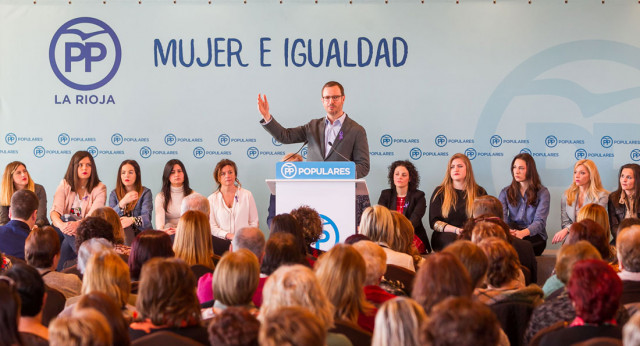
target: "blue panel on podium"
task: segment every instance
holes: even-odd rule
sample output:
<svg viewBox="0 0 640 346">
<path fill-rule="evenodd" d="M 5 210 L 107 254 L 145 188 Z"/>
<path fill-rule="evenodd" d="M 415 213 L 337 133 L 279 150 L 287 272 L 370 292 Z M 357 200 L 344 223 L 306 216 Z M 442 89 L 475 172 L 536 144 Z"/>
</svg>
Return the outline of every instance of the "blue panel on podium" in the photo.
<svg viewBox="0 0 640 346">
<path fill-rule="evenodd" d="M 312 162 L 278 162 L 276 165 L 276 179 L 294 179 L 298 180 L 315 179 L 356 179 L 356 174 L 355 163 L 348 161 L 332 161 L 330 162 L 314 161 Z"/>
</svg>

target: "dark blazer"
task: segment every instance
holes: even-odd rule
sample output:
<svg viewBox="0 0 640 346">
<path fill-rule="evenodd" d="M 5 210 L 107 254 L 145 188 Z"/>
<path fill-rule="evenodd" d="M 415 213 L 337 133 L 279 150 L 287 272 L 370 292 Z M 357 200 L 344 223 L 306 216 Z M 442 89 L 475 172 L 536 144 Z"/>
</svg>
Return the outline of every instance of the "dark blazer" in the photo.
<svg viewBox="0 0 640 346">
<path fill-rule="evenodd" d="M 356 174 L 357 178 L 364 178 L 369 172 L 370 167 L 369 156 L 369 148 L 365 129 L 347 115 L 340 129 L 341 134 L 336 138 L 333 144 L 333 149 L 329 155 L 325 158 L 325 152 L 332 148 L 325 148 L 325 121 L 326 117 L 315 119 L 304 125 L 293 128 L 285 128 L 277 122 L 273 116 L 267 125 L 263 119 L 260 121 L 266 131 L 270 133 L 275 139 L 284 144 L 308 142 L 307 161 L 346 161 L 341 155 L 356 163 Z"/>
<path fill-rule="evenodd" d="M 607 205 L 609 220 L 610 228 L 613 238 L 613 244 L 615 244 L 618 232 L 619 225 L 625 217 L 626 211 L 626 206 L 619 203 L 620 198 L 620 194 L 617 190 L 609 195 L 608 205 Z M 636 208 L 636 213 L 640 216 L 640 204 Z"/>
<path fill-rule="evenodd" d="M 403 211 L 403 213 L 411 222 L 414 228 L 415 233 L 422 241 L 430 252 L 430 248 L 426 230 L 423 224 L 422 219 L 426 213 L 426 201 L 425 192 L 418 190 L 408 191 L 405 201 L 406 206 Z M 378 202 L 378 204 L 386 207 L 391 210 L 397 210 L 397 194 L 396 189 L 386 189 L 381 192 Z"/>
<path fill-rule="evenodd" d="M 24 222 L 16 220 L 11 220 L 5 225 L 0 227 L 0 252 L 10 255 L 23 260 L 25 259 L 24 250 L 26 239 L 30 232 L 29 226 Z"/>
</svg>

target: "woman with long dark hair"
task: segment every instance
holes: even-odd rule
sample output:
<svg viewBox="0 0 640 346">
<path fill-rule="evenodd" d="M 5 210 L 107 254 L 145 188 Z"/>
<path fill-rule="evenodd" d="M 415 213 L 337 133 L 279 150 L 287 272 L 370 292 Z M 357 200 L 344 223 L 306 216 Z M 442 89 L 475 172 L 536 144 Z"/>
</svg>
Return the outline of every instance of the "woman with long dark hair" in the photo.
<svg viewBox="0 0 640 346">
<path fill-rule="evenodd" d="M 640 214 L 640 183 L 635 183 L 640 177 L 640 164 L 624 164 L 620 169 L 619 175 L 618 188 L 616 191 L 612 192 L 609 198 L 608 205 L 609 224 L 611 232 L 613 235 L 613 243 L 615 243 L 618 231 L 618 226 L 625 218 L 636 217 Z"/>
<path fill-rule="evenodd" d="M 156 229 L 163 230 L 170 234 L 174 234 L 181 215 L 181 205 L 183 198 L 195 192 L 190 188 L 188 175 L 184 165 L 179 159 L 172 159 L 166 163 L 163 171 L 162 182 L 162 191 L 155 196 L 155 209 L 156 211 L 155 224 Z"/>
<path fill-rule="evenodd" d="M 129 240 L 142 231 L 152 228 L 151 219 L 153 208 L 152 194 L 150 190 L 142 185 L 140 166 L 135 160 L 124 160 L 119 166 L 116 184 L 116 188 L 111 191 L 109 199 L 109 206 L 115 210 L 118 214 L 122 225 Z M 128 240 L 127 244 L 131 244 Z"/>
<path fill-rule="evenodd" d="M 548 189 L 542 185 L 533 157 L 527 153 L 522 153 L 515 156 L 511 164 L 512 183 L 500 191 L 499 198 L 503 208 L 504 221 L 509 225 L 511 234 L 516 237 L 527 240 L 531 242 L 536 256 L 540 256 L 545 249 L 547 240 L 546 223 L 549 212 L 550 196 Z"/>
</svg>

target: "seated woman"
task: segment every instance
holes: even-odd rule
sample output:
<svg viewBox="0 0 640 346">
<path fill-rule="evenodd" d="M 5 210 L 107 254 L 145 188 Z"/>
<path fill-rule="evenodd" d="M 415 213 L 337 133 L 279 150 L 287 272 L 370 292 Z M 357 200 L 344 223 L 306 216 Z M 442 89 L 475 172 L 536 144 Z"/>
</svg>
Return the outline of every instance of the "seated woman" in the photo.
<svg viewBox="0 0 640 346">
<path fill-rule="evenodd" d="M 486 195 L 485 189 L 476 184 L 470 160 L 465 154 L 457 153 L 450 158 L 445 176 L 441 184 L 434 191 L 431 198 L 431 204 L 429 210 L 429 220 L 430 226 L 435 232 L 432 234 L 431 245 L 434 251 L 440 251 L 450 243 L 456 240 L 461 232 L 464 224 L 468 218 L 472 216 L 474 200 L 480 196 Z"/>
<path fill-rule="evenodd" d="M 611 267 L 605 262 L 598 260 L 584 260 L 574 264 L 567 286 L 567 290 L 576 311 L 576 318 L 565 328 L 551 332 L 541 338 L 540 346 L 565 345 L 574 344 L 598 337 L 607 337 L 622 340 L 622 327 L 617 324 L 614 318 L 619 307 L 622 293 L 622 281 Z"/>
<path fill-rule="evenodd" d="M 618 184 L 618 189 L 610 194 L 608 202 L 608 216 L 614 245 L 617 236 L 619 225 L 625 218 L 636 218 L 640 213 L 640 181 L 637 185 L 635 181 L 640 179 L 640 165 L 636 164 L 625 164 L 620 169 Z"/>
<path fill-rule="evenodd" d="M 94 309 L 104 316 L 109 325 L 111 332 L 113 341 L 113 345 L 117 345 L 128 346 L 130 343 L 128 332 L 128 326 L 129 322 L 123 316 L 117 303 L 105 293 L 98 291 L 93 291 L 83 296 L 74 307 L 73 315 L 83 309 Z"/>
<path fill-rule="evenodd" d="M 104 207 L 96 209 L 92 212 L 91 217 L 96 217 L 104 220 L 108 222 L 112 227 L 114 238 L 113 245 L 116 252 L 124 255 L 129 256 L 131 250 L 130 246 L 125 245 L 125 232 L 121 223 L 120 216 L 112 208 L 108 207 Z"/>
<path fill-rule="evenodd" d="M 305 244 L 307 248 L 306 253 L 310 254 L 315 260 L 319 256 L 320 250 L 317 248 L 312 248 L 312 244 L 316 243 L 319 240 L 323 233 L 322 219 L 317 211 L 309 206 L 304 205 L 290 211 L 290 214 L 300 223 L 304 237 Z"/>
<path fill-rule="evenodd" d="M 11 198 L 14 192 L 23 189 L 27 189 L 34 192 L 38 198 L 39 203 L 36 221 L 36 225 L 41 227 L 49 224 L 47 217 L 47 199 L 46 192 L 42 185 L 34 183 L 24 164 L 18 161 L 8 163 L 5 169 L 0 187 L 0 226 L 10 222 L 9 214 L 9 210 Z"/>
<path fill-rule="evenodd" d="M 173 246 L 175 257 L 182 259 L 188 266 L 202 265 L 214 270 L 213 255 L 213 248 L 210 227 L 206 215 L 198 211 L 187 211 L 179 220 Z"/>
<path fill-rule="evenodd" d="M 562 229 L 555 234 L 551 243 L 558 243 L 564 240 L 569 232 L 569 228 L 572 223 L 576 222 L 576 217 L 580 209 L 584 206 L 591 203 L 596 203 L 606 208 L 608 201 L 608 192 L 603 188 L 597 167 L 593 161 L 587 159 L 583 159 L 576 162 L 574 166 L 574 180 L 568 189 L 564 192 L 561 202 L 561 225 Z"/>
<path fill-rule="evenodd" d="M 190 188 L 188 175 L 184 165 L 180 160 L 172 159 L 166 163 L 163 171 L 161 192 L 156 195 L 154 204 L 155 212 L 155 225 L 156 229 L 165 231 L 169 234 L 175 234 L 177 225 L 181 215 L 181 204 L 183 198 L 196 192 Z"/>
<path fill-rule="evenodd" d="M 147 335 L 160 331 L 168 331 L 194 340 L 205 345 L 209 343 L 207 329 L 201 325 L 200 308 L 194 288 L 196 284 L 195 276 L 184 261 L 174 258 L 169 259 L 153 258 L 142 267 L 141 279 L 136 307 L 138 314 L 136 321 L 129 326 L 129 335 L 132 341 Z"/>
<path fill-rule="evenodd" d="M 264 288 L 264 302 L 260 309 L 259 319 L 264 321 L 267 317 L 282 307 L 292 307 L 294 306 L 304 308 L 319 318 L 326 333 L 334 327 L 334 308 L 321 288 L 317 278 L 311 269 L 301 265 L 282 266 L 273 273 Z M 327 346 L 340 345 L 345 345 L 348 341 L 344 335 L 335 333 L 328 333 L 327 338 Z"/>
<path fill-rule="evenodd" d="M 245 227 L 258 227 L 258 213 L 254 198 L 251 192 L 242 188 L 237 176 L 238 171 L 235 162 L 227 159 L 224 159 L 217 163 L 213 173 L 214 179 L 218 186 L 216 191 L 208 197 L 210 205 L 210 219 L 212 234 L 217 237 L 229 240 L 233 239 L 235 231 Z"/>
<path fill-rule="evenodd" d="M 105 206 L 106 198 L 106 186 L 100 181 L 95 163 L 92 155 L 86 151 L 78 151 L 72 156 L 64 177 L 56 190 L 50 216 L 53 225 L 64 234 L 64 240 L 61 245 L 61 253 L 57 270 L 62 270 L 66 261 L 75 259 L 77 255 L 77 249 L 74 245 L 76 232 L 80 220 L 89 215 L 96 209 Z"/>
<path fill-rule="evenodd" d="M 422 250 L 418 247 L 421 252 L 430 252 L 431 248 L 427 234 L 424 226 L 422 220 L 426 212 L 426 200 L 424 191 L 418 190 L 420 179 L 419 173 L 413 164 L 407 160 L 402 161 L 395 161 L 389 166 L 388 181 L 391 188 L 382 191 L 378 200 L 378 204 L 386 207 L 391 210 L 394 210 L 404 215 L 410 220 L 415 232 L 415 236 L 419 239 L 423 246 Z"/>
<path fill-rule="evenodd" d="M 175 256 L 172 246 L 171 237 L 164 232 L 152 230 L 148 230 L 142 232 L 136 236 L 131 246 L 131 250 L 128 262 L 130 270 L 131 281 L 138 281 L 142 267 L 150 258 L 159 257 L 166 258 Z"/>
<path fill-rule="evenodd" d="M 611 238 L 611 232 L 607 210 L 606 208 L 598 204 L 590 203 L 581 208 L 576 217 L 576 223 L 586 219 L 592 220 L 602 227 L 606 234 L 606 238 L 609 239 Z"/>
<path fill-rule="evenodd" d="M 120 217 L 120 221 L 125 232 L 125 244 L 130 245 L 136 235 L 142 231 L 152 229 L 151 218 L 153 207 L 152 194 L 150 190 L 142 185 L 140 168 L 138 164 L 135 160 L 125 160 L 120 164 L 115 189 L 111 191 L 109 199 L 109 205 Z"/>
<path fill-rule="evenodd" d="M 366 278 L 364 288 L 366 299 L 378 308 L 385 302 L 396 297 L 395 295 L 387 292 L 382 288 L 380 286 L 381 280 L 387 269 L 386 260 L 386 254 L 380 246 L 368 240 L 364 240 L 353 243 L 353 247 L 358 251 L 365 261 L 366 265 Z"/>
<path fill-rule="evenodd" d="M 75 312 L 67 316 L 61 316 L 53 320 L 49 329 L 50 345 L 113 345 L 113 341 L 111 329 L 106 319 L 101 313 L 94 309 L 90 308 L 86 308 Z"/>
<path fill-rule="evenodd" d="M 315 263 L 316 259 L 309 255 L 308 251 L 309 247 L 305 242 L 303 230 L 301 225 L 295 217 L 287 213 L 276 215 L 272 220 L 270 228 L 270 235 L 278 233 L 287 233 L 291 234 L 295 237 L 300 249 L 301 253 L 305 254 L 311 266 Z"/>
<path fill-rule="evenodd" d="M 418 346 L 424 344 L 420 340 L 420 329 L 424 322 L 427 321 L 427 317 L 422 307 L 413 300 L 405 297 L 398 297 L 384 303 L 380 309 L 376 317 L 375 326 L 372 342 L 372 346 L 400 345 L 411 346 Z"/>
<path fill-rule="evenodd" d="M 362 328 L 373 333 L 375 317 L 377 310 L 373 305 L 367 302 L 364 290 L 364 285 L 366 278 L 366 265 L 361 255 L 350 245 L 336 244 L 333 248 L 319 258 L 314 269 L 320 285 L 330 301 L 335 307 L 335 319 L 356 323 Z"/>
<path fill-rule="evenodd" d="M 581 240 L 585 240 L 592 244 L 599 252 L 603 260 L 615 265 L 617 268 L 617 258 L 615 249 L 609 244 L 609 236 L 602 226 L 590 219 L 586 219 L 573 223 L 570 227 L 569 235 L 564 244 L 574 244 Z"/>
<path fill-rule="evenodd" d="M 396 211 L 391 211 L 395 231 L 394 233 L 393 250 L 410 255 L 413 259 L 415 268 L 419 268 L 420 264 L 422 263 L 423 259 L 419 251 L 416 247 L 415 235 L 413 226 L 408 218 L 404 215 Z"/>
<path fill-rule="evenodd" d="M 360 233 L 366 236 L 372 241 L 383 247 L 387 257 L 387 264 L 397 265 L 415 272 L 414 258 L 409 254 L 397 251 L 401 244 L 397 244 L 397 241 L 401 241 L 402 237 L 396 237 L 396 230 L 393 223 L 393 217 L 390 211 L 385 206 L 375 205 L 376 206 L 366 208 L 363 213 L 359 229 Z"/>
<path fill-rule="evenodd" d="M 546 223 L 549 212 L 550 196 L 548 189 L 542 185 L 536 167 L 533 157 L 527 153 L 522 153 L 515 156 L 511 165 L 512 183 L 500 192 L 499 199 L 503 207 L 504 220 L 509 226 L 513 236 L 530 241 L 532 243 L 535 255 L 540 256 L 545 249 L 547 240 Z"/>
</svg>

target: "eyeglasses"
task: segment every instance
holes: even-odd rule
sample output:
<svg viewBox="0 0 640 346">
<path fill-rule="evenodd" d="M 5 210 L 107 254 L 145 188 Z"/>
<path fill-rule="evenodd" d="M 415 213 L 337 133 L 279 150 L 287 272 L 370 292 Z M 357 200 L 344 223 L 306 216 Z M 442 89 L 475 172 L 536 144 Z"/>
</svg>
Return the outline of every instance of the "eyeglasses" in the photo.
<svg viewBox="0 0 640 346">
<path fill-rule="evenodd" d="M 342 95 L 338 95 L 334 96 L 323 96 L 322 98 L 324 102 L 329 102 L 330 100 L 337 101 L 344 96 Z"/>
</svg>

